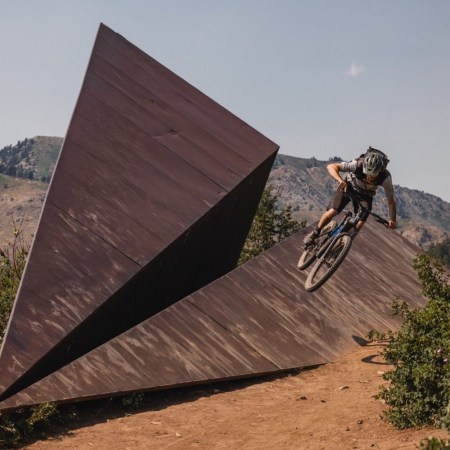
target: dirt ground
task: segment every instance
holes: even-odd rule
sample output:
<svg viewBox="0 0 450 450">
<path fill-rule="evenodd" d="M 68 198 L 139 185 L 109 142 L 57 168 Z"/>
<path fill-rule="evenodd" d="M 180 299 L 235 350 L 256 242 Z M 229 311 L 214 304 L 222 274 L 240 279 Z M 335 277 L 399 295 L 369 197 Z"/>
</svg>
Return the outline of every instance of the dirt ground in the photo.
<svg viewBox="0 0 450 450">
<path fill-rule="evenodd" d="M 55 430 L 54 435 L 43 441 L 37 441 L 24 448 L 32 450 L 75 449 L 107 449 L 111 450 L 140 449 L 248 449 L 416 449 L 423 438 L 430 436 L 450 438 L 448 431 L 429 429 L 397 430 L 380 418 L 387 405 L 374 398 L 383 382 L 382 373 L 389 368 L 378 355 L 383 344 L 377 343 L 361 347 L 333 363 L 309 370 L 287 375 L 193 387 L 149 394 L 137 411 L 127 413 L 122 409 L 91 411 L 70 429 Z"/>
</svg>

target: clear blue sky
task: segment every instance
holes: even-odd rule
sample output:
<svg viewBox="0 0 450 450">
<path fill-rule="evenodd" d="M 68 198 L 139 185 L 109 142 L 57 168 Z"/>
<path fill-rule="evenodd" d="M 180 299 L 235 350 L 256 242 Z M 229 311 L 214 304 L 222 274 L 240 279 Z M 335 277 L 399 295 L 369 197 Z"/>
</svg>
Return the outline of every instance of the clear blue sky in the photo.
<svg viewBox="0 0 450 450">
<path fill-rule="evenodd" d="M 64 137 L 74 108 L 99 24 L 103 22 L 280 145 L 280 154 L 325 159 L 336 155 L 350 160 L 370 145 L 384 150 L 391 158 L 390 167 L 395 184 L 429 192 L 450 202 L 450 1 L 442 0 L 140 0 L 0 0 L 0 148 L 34 135 L 54 135 Z"/>
</svg>

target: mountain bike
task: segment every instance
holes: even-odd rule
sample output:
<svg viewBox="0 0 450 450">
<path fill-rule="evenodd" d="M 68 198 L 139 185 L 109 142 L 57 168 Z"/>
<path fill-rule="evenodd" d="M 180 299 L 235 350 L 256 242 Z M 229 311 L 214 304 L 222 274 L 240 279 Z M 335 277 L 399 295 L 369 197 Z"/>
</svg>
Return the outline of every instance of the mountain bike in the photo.
<svg viewBox="0 0 450 450">
<path fill-rule="evenodd" d="M 306 245 L 301 255 L 297 266 L 300 271 L 305 269 L 315 262 L 305 282 L 305 289 L 309 292 L 313 292 L 322 286 L 335 272 L 347 255 L 351 247 L 353 240 L 358 233 L 356 226 L 366 212 L 373 216 L 374 220 L 388 227 L 388 220 L 370 211 L 361 204 L 360 198 L 346 191 L 345 195 L 349 196 L 353 202 L 356 212 L 343 210 L 344 216 L 339 225 L 336 221 L 332 221 L 323 228 L 318 236 L 313 243 Z"/>
</svg>

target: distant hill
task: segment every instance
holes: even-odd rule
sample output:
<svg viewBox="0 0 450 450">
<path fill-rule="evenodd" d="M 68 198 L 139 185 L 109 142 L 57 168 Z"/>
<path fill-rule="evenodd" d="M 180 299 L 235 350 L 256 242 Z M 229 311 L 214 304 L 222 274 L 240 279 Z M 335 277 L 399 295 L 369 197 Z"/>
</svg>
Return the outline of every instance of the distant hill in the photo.
<svg viewBox="0 0 450 450">
<path fill-rule="evenodd" d="M 15 145 L 10 145 L 0 149 L 0 247 L 4 246 L 8 241 L 12 239 L 13 221 L 22 221 L 26 239 L 30 242 L 35 231 L 48 187 L 63 140 L 58 137 L 51 137 L 38 136 L 20 141 Z"/>
<path fill-rule="evenodd" d="M 0 149 L 0 204 L 2 208 L 0 223 L 0 247 L 8 233 L 12 216 L 16 218 L 24 217 L 29 226 L 29 235 L 33 232 L 38 219 L 50 178 L 53 172 L 63 139 L 58 137 L 37 136 Z M 331 161 L 321 161 L 314 158 L 300 158 L 279 154 L 272 169 L 269 179 L 282 204 L 292 204 L 294 216 L 299 219 L 306 219 L 310 223 L 317 220 L 326 208 L 336 188 L 336 183 L 329 176 L 325 166 Z M 441 242 L 450 235 L 450 204 L 433 195 L 399 186 L 395 186 L 396 198 L 399 220 L 399 231 L 412 242 L 427 250 L 434 243 Z M 388 215 L 384 194 L 380 192 L 374 199 L 374 210 L 384 217 Z"/>
<path fill-rule="evenodd" d="M 51 137 L 37 136 L 33 138 L 20 141 L 15 145 L 10 145 L 0 149 L 0 173 L 14 177 L 49 182 L 54 169 L 59 152 L 62 145 L 63 139 L 58 137 Z"/>
</svg>

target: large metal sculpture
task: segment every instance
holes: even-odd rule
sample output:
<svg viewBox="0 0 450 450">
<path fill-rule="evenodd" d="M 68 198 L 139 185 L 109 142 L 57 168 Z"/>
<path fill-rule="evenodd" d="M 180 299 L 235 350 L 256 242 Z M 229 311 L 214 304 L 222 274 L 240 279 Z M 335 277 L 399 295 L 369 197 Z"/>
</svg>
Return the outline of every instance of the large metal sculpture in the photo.
<svg viewBox="0 0 450 450">
<path fill-rule="evenodd" d="M 50 188 L 0 356 L 0 410 L 49 401 L 64 402 L 276 372 L 326 363 L 358 343 L 371 328 L 387 329 L 399 326 L 390 313 L 390 303 L 397 294 L 420 306 L 418 281 L 410 262 L 418 250 L 395 233 L 373 228 L 368 224 L 355 243 L 352 253 L 336 274 L 323 288 L 311 295 L 303 290 L 305 274 L 295 269 L 303 231 L 240 267 L 234 268 L 278 147 L 105 26 L 101 26 L 78 100 Z M 365 268 L 370 258 L 370 271 Z"/>
<path fill-rule="evenodd" d="M 3 398 L 12 395 L 181 299 L 234 268 L 277 151 L 278 146 L 108 28 L 101 25 L 73 115 L 46 200 L 30 256 L 13 310 L 0 355 L 0 386 Z"/>
</svg>

